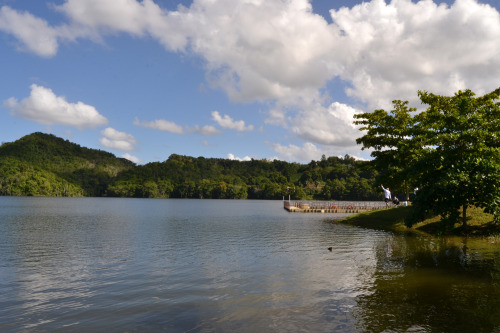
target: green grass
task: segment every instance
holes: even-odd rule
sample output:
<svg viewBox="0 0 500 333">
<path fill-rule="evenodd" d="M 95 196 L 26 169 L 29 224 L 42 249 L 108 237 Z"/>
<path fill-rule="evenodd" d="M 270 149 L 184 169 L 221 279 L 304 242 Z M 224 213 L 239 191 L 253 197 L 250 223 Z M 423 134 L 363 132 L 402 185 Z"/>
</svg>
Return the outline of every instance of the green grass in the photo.
<svg viewBox="0 0 500 333">
<path fill-rule="evenodd" d="M 356 214 L 338 221 L 341 222 L 367 228 L 371 228 L 379 230 L 384 230 L 400 232 L 405 232 L 409 230 L 404 224 L 404 219 L 408 214 L 411 207 L 397 207 L 399 208 L 384 209 Z"/>
<path fill-rule="evenodd" d="M 435 216 L 431 217 L 417 224 L 410 228 L 407 228 L 404 223 L 405 217 L 410 214 L 412 207 L 400 207 L 362 213 L 353 215 L 338 222 L 343 223 L 350 224 L 362 227 L 396 232 L 401 233 L 414 233 L 434 235 L 447 235 L 487 237 L 500 241 L 500 224 L 493 223 L 493 216 L 484 212 L 482 209 L 474 207 L 469 208 L 467 212 L 468 217 L 467 222 L 467 228 L 464 229 L 461 223 L 457 223 L 452 226 L 444 226 L 440 221 L 440 216 Z"/>
</svg>

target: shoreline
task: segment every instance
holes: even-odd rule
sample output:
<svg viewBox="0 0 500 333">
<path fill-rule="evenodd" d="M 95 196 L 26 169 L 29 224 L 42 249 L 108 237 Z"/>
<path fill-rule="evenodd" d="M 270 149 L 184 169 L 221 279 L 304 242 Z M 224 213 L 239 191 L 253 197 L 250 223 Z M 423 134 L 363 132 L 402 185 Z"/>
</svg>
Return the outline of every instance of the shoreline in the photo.
<svg viewBox="0 0 500 333">
<path fill-rule="evenodd" d="M 445 236 L 480 237 L 485 237 L 497 239 L 500 243 L 500 224 L 493 223 L 493 216 L 484 212 L 482 209 L 474 207 L 469 208 L 472 213 L 470 216 L 467 227 L 464 229 L 460 222 L 452 226 L 446 226 L 441 223 L 439 216 L 433 216 L 411 227 L 407 227 L 404 222 L 405 218 L 411 213 L 412 206 L 407 207 L 396 207 L 374 211 L 354 214 L 345 218 L 333 221 L 336 223 L 348 224 L 365 228 L 395 232 L 395 233 L 412 235 Z"/>
</svg>

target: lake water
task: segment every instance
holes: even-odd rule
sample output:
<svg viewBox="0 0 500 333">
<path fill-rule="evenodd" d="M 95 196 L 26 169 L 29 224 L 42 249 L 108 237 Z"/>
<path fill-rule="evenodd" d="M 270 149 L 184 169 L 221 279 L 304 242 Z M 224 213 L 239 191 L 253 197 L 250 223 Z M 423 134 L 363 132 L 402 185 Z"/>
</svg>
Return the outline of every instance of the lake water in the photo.
<svg viewBox="0 0 500 333">
<path fill-rule="evenodd" d="M 26 198 L 0 197 L 0 332 L 345 332 L 500 332 L 500 246 L 477 240 L 457 238 L 408 237 L 333 223 L 331 214 L 296 214 L 285 212 L 280 201 L 177 200 L 90 198 Z"/>
</svg>

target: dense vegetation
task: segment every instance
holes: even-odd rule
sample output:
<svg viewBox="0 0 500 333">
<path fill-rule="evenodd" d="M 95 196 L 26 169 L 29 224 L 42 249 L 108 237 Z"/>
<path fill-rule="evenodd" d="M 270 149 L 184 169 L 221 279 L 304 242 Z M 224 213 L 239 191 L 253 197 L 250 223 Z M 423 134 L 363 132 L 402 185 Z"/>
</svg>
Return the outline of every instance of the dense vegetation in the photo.
<svg viewBox="0 0 500 333">
<path fill-rule="evenodd" d="M 34 133 L 11 143 L 3 143 L 0 147 L 0 195 L 39 196 L 102 196 L 156 198 L 205 198 L 228 199 L 279 199 L 290 194 L 293 199 L 344 200 L 381 200 L 381 192 L 374 181 L 378 173 L 371 168 L 369 162 L 355 160 L 347 155 L 343 157 L 324 157 L 319 161 L 312 161 L 308 164 L 290 163 L 282 161 L 255 160 L 247 161 L 184 156 L 173 154 L 165 162 L 155 162 L 137 166 L 131 162 L 102 151 L 85 148 L 52 135 L 40 133 Z"/>
<path fill-rule="evenodd" d="M 11 143 L 3 143 L 0 147 L 0 195 L 33 196 L 105 196 L 108 184 L 122 171 L 133 168 L 135 164 L 125 159 L 117 158 L 112 154 L 102 151 L 85 148 L 52 135 L 40 133 L 34 133 Z"/>
<path fill-rule="evenodd" d="M 419 92 L 419 96 L 423 104 L 428 105 L 427 109 L 414 115 L 416 108 L 408 108 L 408 102 L 393 101 L 394 109 L 389 113 L 384 110 L 355 115 L 356 124 L 364 126 L 360 130 L 367 130 L 366 134 L 357 140 L 365 148 L 373 148 L 373 164 L 380 170 L 386 170 L 384 185 L 394 185 L 404 183 L 408 194 L 408 188 L 418 187 L 417 195 L 414 199 L 412 212 L 405 221 L 410 226 L 424 220 L 433 215 L 440 215 L 442 223 L 452 226 L 460 219 L 464 228 L 467 226 L 469 208 L 478 207 L 493 215 L 495 221 L 500 222 L 500 116 L 500 88 L 479 98 L 471 90 L 459 91 L 453 96 L 441 96 L 426 92 Z"/>
</svg>

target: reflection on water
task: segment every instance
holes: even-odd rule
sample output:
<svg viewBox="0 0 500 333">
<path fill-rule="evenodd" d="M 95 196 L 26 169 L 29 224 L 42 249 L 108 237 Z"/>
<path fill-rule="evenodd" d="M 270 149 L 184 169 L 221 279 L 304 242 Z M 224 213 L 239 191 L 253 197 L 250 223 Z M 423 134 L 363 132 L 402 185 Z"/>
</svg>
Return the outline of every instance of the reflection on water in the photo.
<svg viewBox="0 0 500 333">
<path fill-rule="evenodd" d="M 500 253 L 498 246 L 490 244 L 482 240 L 474 240 L 458 238 L 403 238 L 395 237 L 387 240 L 385 245 L 380 243 L 376 249 L 378 261 L 374 282 L 372 288 L 373 293 L 360 296 L 354 316 L 357 320 L 357 327 L 363 331 L 380 332 L 389 329 L 396 332 L 407 331 L 438 332 L 491 332 L 500 327 L 500 287 L 499 283 Z"/>
<path fill-rule="evenodd" d="M 158 331 L 181 332 L 271 331 L 276 332 L 402 332 L 494 331 L 500 328 L 499 247 L 485 242 L 463 239 L 401 237 L 388 233 L 329 223 L 330 215 L 314 214 L 289 214 L 282 209 L 281 202 L 261 201 L 159 200 L 70 198 L 0 198 L 0 332 Z"/>
</svg>

